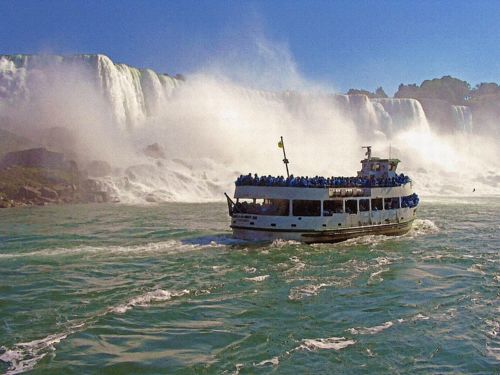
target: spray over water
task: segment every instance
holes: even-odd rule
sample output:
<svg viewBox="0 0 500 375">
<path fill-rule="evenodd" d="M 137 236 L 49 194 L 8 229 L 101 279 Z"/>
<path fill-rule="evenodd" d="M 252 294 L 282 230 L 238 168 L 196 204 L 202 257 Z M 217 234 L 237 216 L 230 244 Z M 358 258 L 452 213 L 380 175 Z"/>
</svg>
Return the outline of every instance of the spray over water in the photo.
<svg viewBox="0 0 500 375">
<path fill-rule="evenodd" d="M 469 194 L 474 187 L 482 194 L 498 194 L 500 179 L 497 143 L 475 133 L 472 115 L 467 107 L 455 106 L 456 130 L 447 133 L 437 132 L 438 126 L 429 122 L 419 101 L 412 99 L 370 99 L 362 95 L 340 95 L 302 77 L 286 50 L 273 51 L 271 44 L 259 44 L 259 61 L 268 61 L 268 66 L 258 63 L 259 71 L 246 71 L 243 80 L 241 69 L 236 76 L 211 67 L 189 75 L 186 80 L 114 63 L 105 55 L 47 56 L 0 56 L 0 117 L 4 128 L 42 142 L 66 153 L 84 166 L 92 160 L 106 160 L 113 168 L 112 174 L 102 178 L 103 183 L 124 202 L 221 200 L 239 174 L 252 172 L 277 175 L 285 174 L 276 144 L 281 135 L 285 136 L 293 175 L 354 175 L 362 157 L 361 145 L 372 144 L 377 156 L 390 156 L 402 159 L 401 170 L 412 177 L 420 194 Z M 259 81 L 271 75 L 276 88 L 259 89 Z M 153 144 L 157 154 L 143 151 Z"/>
</svg>

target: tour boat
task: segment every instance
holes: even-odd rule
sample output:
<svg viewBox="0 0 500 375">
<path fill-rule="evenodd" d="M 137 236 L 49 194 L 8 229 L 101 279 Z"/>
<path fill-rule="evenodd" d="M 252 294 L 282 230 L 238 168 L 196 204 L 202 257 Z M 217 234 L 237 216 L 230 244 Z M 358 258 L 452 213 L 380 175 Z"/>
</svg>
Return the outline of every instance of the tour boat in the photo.
<svg viewBox="0 0 500 375">
<path fill-rule="evenodd" d="M 366 158 L 361 161 L 362 166 L 356 177 L 296 177 L 288 174 L 288 165 L 282 137 L 277 146 L 283 148 L 284 162 L 287 168 L 287 177 L 241 175 L 235 182 L 234 200 L 226 195 L 233 234 L 235 238 L 247 240 L 272 240 L 276 239 L 293 240 L 309 243 L 324 242 L 337 242 L 364 235 L 402 235 L 409 231 L 415 218 L 419 199 L 413 188 L 411 179 L 407 176 L 395 173 L 400 159 L 372 157 L 370 146 L 366 146 Z"/>
</svg>

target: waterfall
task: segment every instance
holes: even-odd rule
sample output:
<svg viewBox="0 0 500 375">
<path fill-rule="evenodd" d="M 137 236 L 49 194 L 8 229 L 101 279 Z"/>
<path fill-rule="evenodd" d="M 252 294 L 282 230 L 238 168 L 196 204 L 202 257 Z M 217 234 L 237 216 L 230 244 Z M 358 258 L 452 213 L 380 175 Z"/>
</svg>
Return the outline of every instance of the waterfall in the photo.
<svg viewBox="0 0 500 375">
<path fill-rule="evenodd" d="M 0 126 L 37 138 L 40 130 L 56 127 L 65 128 L 75 135 L 76 144 L 65 144 L 64 152 L 71 149 L 83 164 L 92 160 L 107 160 L 114 168 L 114 174 L 103 179 L 122 201 L 193 201 L 217 199 L 228 189 L 238 173 L 283 174 L 281 159 L 275 149 L 276 140 L 283 134 L 288 146 L 291 172 L 297 175 L 326 174 L 350 175 L 357 171 L 361 145 L 372 144 L 380 154 L 388 152 L 389 142 L 394 156 L 404 159 L 406 171 L 419 171 L 421 181 L 436 181 L 429 177 L 431 172 L 452 171 L 463 162 L 457 150 L 466 148 L 469 156 L 475 152 L 466 139 L 460 148 L 444 137 L 456 132 L 436 135 L 434 131 L 439 124 L 430 121 L 419 100 L 411 99 L 371 99 L 364 95 L 342 95 L 320 91 L 268 91 L 245 88 L 226 79 L 199 73 L 182 80 L 147 69 L 139 69 L 115 62 L 103 55 L 44 56 L 10 55 L 0 57 Z M 468 137 L 473 129 L 473 120 L 469 107 L 454 106 L 454 128 Z M 143 149 L 154 143 L 161 145 L 165 156 L 157 160 L 145 154 Z M 471 166 L 466 170 L 477 171 L 473 156 L 464 161 Z M 494 176 L 479 176 L 486 181 L 496 181 Z M 441 106 L 436 106 L 434 113 L 441 113 Z M 425 185 L 428 189 L 434 188 L 432 182 Z"/>
<path fill-rule="evenodd" d="M 467 132 L 469 133 L 473 131 L 473 122 L 472 113 L 469 107 L 465 106 L 456 106 L 452 106 L 453 113 L 457 126 L 457 131 Z"/>
<path fill-rule="evenodd" d="M 51 55 L 10 55 L 0 56 L 0 95 L 7 97 L 30 97 L 30 85 L 35 85 L 38 80 L 50 77 L 54 69 L 71 68 L 75 69 L 82 68 L 91 82 L 98 87 L 99 94 L 103 96 L 108 103 L 116 124 L 123 128 L 133 128 L 144 123 L 147 117 L 157 113 L 165 101 L 169 99 L 176 87 L 180 85 L 180 81 L 165 74 L 159 74 L 149 69 L 137 69 L 124 64 L 113 63 L 109 57 L 100 55 L 93 55 L 55 56 Z"/>
<path fill-rule="evenodd" d="M 165 104 L 183 82 L 165 74 L 160 74 L 148 69 L 138 69 L 124 64 L 114 63 L 108 56 L 100 55 L 91 55 L 55 56 L 51 55 L 8 55 L 0 56 L 0 96 L 9 99 L 23 97 L 30 98 L 30 85 L 49 74 L 46 70 L 64 66 L 83 67 L 99 90 L 99 94 L 105 98 L 109 106 L 116 124 L 123 129 L 131 129 L 142 126 L 149 117 L 153 117 L 161 111 Z M 370 99 L 363 95 L 335 95 L 329 95 L 333 103 L 362 130 L 377 130 L 389 136 L 397 131 L 412 127 L 428 130 L 429 125 L 420 102 L 414 99 Z M 241 92 L 250 100 L 255 97 L 272 101 L 284 101 L 291 105 L 301 105 L 304 95 L 294 92 L 274 92 L 254 90 L 242 88 Z M 464 106 L 453 106 L 456 128 L 465 131 L 472 131 L 472 117 L 470 109 Z"/>
<path fill-rule="evenodd" d="M 418 100 L 409 98 L 402 98 L 400 99 L 374 99 L 374 101 L 380 104 L 387 114 L 386 118 L 390 119 L 390 127 L 389 132 L 393 133 L 403 129 L 411 128 L 415 128 L 421 131 L 429 131 L 429 124 L 421 104 Z"/>
</svg>

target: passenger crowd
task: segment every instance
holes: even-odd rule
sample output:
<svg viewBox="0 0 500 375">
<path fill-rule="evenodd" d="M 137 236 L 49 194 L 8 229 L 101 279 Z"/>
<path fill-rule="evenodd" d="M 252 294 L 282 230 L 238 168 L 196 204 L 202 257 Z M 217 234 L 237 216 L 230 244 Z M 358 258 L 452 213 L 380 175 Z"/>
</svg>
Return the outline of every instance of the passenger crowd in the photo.
<svg viewBox="0 0 500 375">
<path fill-rule="evenodd" d="M 311 177 L 295 177 L 291 174 L 287 179 L 282 176 L 275 177 L 270 175 L 266 176 L 259 176 L 255 173 L 253 176 L 249 173 L 248 175 L 240 175 L 235 182 L 236 186 L 270 186 L 293 187 L 325 188 L 348 187 L 390 187 L 403 185 L 409 182 L 410 178 L 402 173 L 391 178 L 384 178 L 386 177 L 376 178 L 374 176 L 368 177 L 329 177 L 327 178 L 319 176 Z"/>
<path fill-rule="evenodd" d="M 415 193 L 414 193 L 411 195 L 402 197 L 401 200 L 401 207 L 407 207 L 412 208 L 417 206 L 419 202 L 419 198 L 417 194 Z"/>
<path fill-rule="evenodd" d="M 271 203 L 265 203 L 263 204 L 247 202 L 236 202 L 233 209 L 235 213 L 256 214 L 260 215 L 281 216 L 288 216 L 289 210 L 289 205 L 287 200 L 275 200 Z"/>
</svg>

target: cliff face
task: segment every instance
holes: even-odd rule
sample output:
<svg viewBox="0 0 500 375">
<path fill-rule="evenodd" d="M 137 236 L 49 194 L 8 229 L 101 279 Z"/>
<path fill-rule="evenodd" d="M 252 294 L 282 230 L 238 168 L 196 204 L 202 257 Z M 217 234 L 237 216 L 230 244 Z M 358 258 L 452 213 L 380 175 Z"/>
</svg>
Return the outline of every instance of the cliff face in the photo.
<svg viewBox="0 0 500 375">
<path fill-rule="evenodd" d="M 33 148 L 39 146 L 37 143 L 27 138 L 18 135 L 0 128 L 0 161 L 7 152 L 15 151 L 24 149 Z"/>
<path fill-rule="evenodd" d="M 98 181 L 86 178 L 85 173 L 79 170 L 76 162 L 66 160 L 63 154 L 49 151 L 43 148 L 37 148 L 7 153 L 0 163 L 0 208 L 30 205 L 39 205 L 69 203 L 107 202 L 114 200 L 104 186 Z"/>
<path fill-rule="evenodd" d="M 7 168 L 13 166 L 19 166 L 39 168 L 68 169 L 70 166 L 65 162 L 63 154 L 49 151 L 44 148 L 34 148 L 36 149 L 31 149 L 12 152 L 7 153 L 1 161 L 0 164 L 0 168 Z"/>
</svg>

